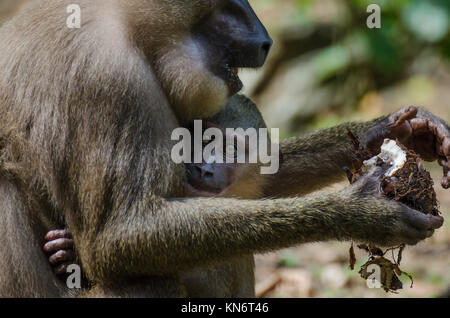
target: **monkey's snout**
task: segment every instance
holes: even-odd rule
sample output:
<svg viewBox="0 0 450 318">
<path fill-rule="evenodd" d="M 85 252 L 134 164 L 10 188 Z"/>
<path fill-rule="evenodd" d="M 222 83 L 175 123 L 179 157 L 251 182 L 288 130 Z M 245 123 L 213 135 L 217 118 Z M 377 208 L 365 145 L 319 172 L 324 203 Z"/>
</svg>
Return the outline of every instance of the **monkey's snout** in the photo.
<svg viewBox="0 0 450 318">
<path fill-rule="evenodd" d="M 212 177 L 214 174 L 214 172 L 207 166 L 205 165 L 201 167 L 197 166 L 195 166 L 195 168 L 202 178 L 208 177 Z"/>
<path fill-rule="evenodd" d="M 259 45 L 259 47 L 257 55 L 257 62 L 259 66 L 265 65 L 264 64 L 267 58 L 271 48 L 273 44 L 273 40 L 269 37 L 267 35 L 267 39 L 263 40 Z"/>
</svg>

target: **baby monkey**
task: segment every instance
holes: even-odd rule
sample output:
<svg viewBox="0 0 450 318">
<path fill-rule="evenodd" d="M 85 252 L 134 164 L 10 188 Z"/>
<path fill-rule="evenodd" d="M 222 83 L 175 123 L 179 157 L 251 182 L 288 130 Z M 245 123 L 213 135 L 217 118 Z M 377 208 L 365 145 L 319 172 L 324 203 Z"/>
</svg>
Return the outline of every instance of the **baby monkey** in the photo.
<svg viewBox="0 0 450 318">
<path fill-rule="evenodd" d="M 223 110 L 212 118 L 203 121 L 203 128 L 217 128 L 221 130 L 223 135 L 223 163 L 207 162 L 186 164 L 187 181 L 185 195 L 187 197 L 234 197 L 244 199 L 254 199 L 263 197 L 264 177 L 259 173 L 260 163 L 237 163 L 238 147 L 235 138 L 228 138 L 233 143 L 227 143 L 227 136 L 226 128 L 241 128 L 245 130 L 249 128 L 255 128 L 257 132 L 266 126 L 261 114 L 254 103 L 242 94 L 231 97 Z M 49 261 L 57 275 L 65 275 L 67 267 L 75 261 L 74 243 L 69 229 L 50 231 L 45 238 L 44 250 L 49 256 Z M 248 156 L 250 148 L 246 139 L 245 146 L 246 157 Z M 202 148 L 209 144 L 211 140 L 204 140 Z M 227 158 L 234 159 L 232 163 L 227 163 Z M 211 155 L 219 155 L 213 151 Z"/>
</svg>

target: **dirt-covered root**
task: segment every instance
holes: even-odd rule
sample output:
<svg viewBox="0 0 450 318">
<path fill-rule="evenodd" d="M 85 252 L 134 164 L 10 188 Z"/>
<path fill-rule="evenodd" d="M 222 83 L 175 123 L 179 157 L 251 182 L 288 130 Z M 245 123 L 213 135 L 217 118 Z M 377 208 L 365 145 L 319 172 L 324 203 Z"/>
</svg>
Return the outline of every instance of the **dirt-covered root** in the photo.
<svg viewBox="0 0 450 318">
<path fill-rule="evenodd" d="M 383 193 L 389 198 L 403 203 L 416 210 L 426 214 L 439 215 L 439 206 L 434 188 L 434 183 L 429 172 L 424 169 L 420 157 L 412 151 L 407 149 L 397 141 L 386 139 L 382 145 L 380 154 L 371 158 L 367 158 L 367 152 L 352 134 L 352 138 L 355 145 L 356 157 L 354 164 L 355 173 L 351 176 L 351 182 L 354 182 L 367 173 L 376 166 L 382 167 L 385 172 L 381 177 L 381 182 Z"/>
<path fill-rule="evenodd" d="M 355 148 L 355 159 L 353 163 L 353 173 L 349 168 L 345 168 L 350 182 L 353 183 L 376 167 L 381 167 L 384 173 L 380 177 L 381 187 L 384 195 L 388 198 L 402 203 L 422 213 L 436 215 L 440 214 L 433 181 L 429 172 L 424 169 L 420 157 L 406 148 L 397 141 L 386 139 L 382 145 L 380 154 L 373 156 L 362 146 L 353 134 L 348 132 Z M 395 292 L 404 287 L 398 277 L 404 274 L 412 280 L 412 276 L 399 269 L 404 245 L 388 249 L 384 251 L 373 245 L 361 244 L 357 246 L 369 253 L 369 258 L 365 264 L 361 266 L 359 273 L 366 281 L 375 279 L 386 292 Z M 349 252 L 350 268 L 354 268 L 356 261 L 352 242 Z M 385 257 L 387 251 L 392 251 L 392 260 Z M 394 249 L 398 249 L 397 259 L 395 259 Z"/>
</svg>

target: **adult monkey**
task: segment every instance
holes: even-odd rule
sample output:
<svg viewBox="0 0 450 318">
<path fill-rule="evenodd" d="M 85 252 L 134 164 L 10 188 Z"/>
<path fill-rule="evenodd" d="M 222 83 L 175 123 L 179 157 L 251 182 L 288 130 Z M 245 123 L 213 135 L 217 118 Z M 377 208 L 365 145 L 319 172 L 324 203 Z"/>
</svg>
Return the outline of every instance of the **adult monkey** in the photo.
<svg viewBox="0 0 450 318">
<path fill-rule="evenodd" d="M 185 296 L 179 275 L 183 271 L 218 263 L 234 257 L 310 241 L 351 238 L 389 246 L 403 241 L 412 244 L 432 234 L 432 230 L 441 226 L 442 218 L 425 216 L 400 204 L 388 202 L 378 194 L 376 181 L 368 177 L 338 193 L 304 198 L 256 201 L 229 199 L 175 199 L 183 195 L 184 167 L 172 164 L 170 134 L 182 121 L 210 116 L 218 111 L 226 98 L 242 87 L 232 68 L 261 66 L 264 61 L 271 42 L 246 0 L 114 1 L 79 1 L 82 9 L 82 29 L 68 29 L 65 25 L 65 8 L 71 1 L 44 1 L 38 3 L 5 25 L 0 32 L 1 47 L 0 60 L 0 115 L 2 119 L 2 177 L 0 185 L 4 210 L 0 218 L 1 256 L 0 295 L 17 296 L 52 296 L 65 294 L 64 288 L 53 275 L 45 257 L 34 252 L 40 250 L 45 232 L 60 226 L 60 219 L 65 218 L 71 229 L 83 267 L 89 278 L 98 283 L 90 294 L 100 296 Z M 429 114 L 406 111 L 405 131 L 416 130 L 411 118 L 416 116 L 427 136 L 437 137 L 439 146 L 426 154 L 439 156 L 443 164 L 447 165 L 449 152 L 449 128 Z M 387 132 L 383 121 L 358 126 L 357 132 L 376 140 Z M 343 153 L 351 147 L 335 133 L 336 148 L 329 147 L 329 154 Z M 63 210 L 63 216 L 49 212 Z M 427 127 L 439 127 L 428 132 Z"/>
<path fill-rule="evenodd" d="M 66 8 L 71 1 L 39 1 L 2 28 L 0 64 L 6 68 L 0 80 L 1 93 L 2 153 L 3 177 L 1 181 L 5 212 L 1 218 L 2 262 L 1 295 L 36 296 L 53 296 L 61 294 L 64 287 L 54 278 L 43 257 L 35 252 L 49 226 L 56 227 L 64 217 L 72 229 L 75 241 L 86 242 L 78 245 L 83 265 L 96 281 L 107 282 L 125 278 L 161 274 L 138 260 L 135 269 L 107 268 L 110 261 L 119 265 L 107 255 L 99 255 L 98 251 L 113 248 L 107 253 L 113 255 L 117 240 L 111 240 L 106 247 L 101 241 L 110 234 L 100 230 L 110 222 L 141 224 L 143 233 L 124 232 L 112 224 L 113 232 L 125 235 L 125 255 L 133 250 L 138 238 L 145 238 L 153 228 L 141 223 L 144 217 L 158 222 L 155 217 L 171 203 L 163 198 L 181 196 L 184 188 L 184 166 L 173 164 L 170 157 L 172 131 L 179 126 L 177 117 L 181 120 L 211 115 L 218 111 L 228 96 L 234 94 L 242 85 L 235 73 L 237 67 L 258 67 L 264 63 L 272 42 L 266 31 L 246 1 L 185 0 L 181 1 L 114 1 L 80 1 L 82 29 L 69 29 L 66 25 Z M 170 271 L 170 277 L 150 279 L 154 283 L 175 286 L 165 294 L 178 294 L 175 275 Z M 148 288 L 161 296 L 164 292 L 150 283 Z M 157 258 L 157 248 L 151 253 L 145 252 L 147 259 Z M 52 207 L 63 210 L 65 216 L 57 215 Z"/>
</svg>

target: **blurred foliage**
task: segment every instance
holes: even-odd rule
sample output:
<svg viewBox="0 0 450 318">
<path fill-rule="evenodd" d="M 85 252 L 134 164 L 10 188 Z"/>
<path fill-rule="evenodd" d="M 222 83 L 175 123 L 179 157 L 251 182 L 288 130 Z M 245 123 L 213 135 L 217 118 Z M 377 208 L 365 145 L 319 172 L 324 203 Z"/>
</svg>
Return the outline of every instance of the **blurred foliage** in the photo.
<svg viewBox="0 0 450 318">
<path fill-rule="evenodd" d="M 269 29 L 275 40 L 276 46 L 263 75 L 248 93 L 255 99 L 269 119 L 269 123 L 281 127 L 285 127 L 284 136 L 317 126 L 322 127 L 323 123 L 317 123 L 317 118 L 323 118 L 336 113 L 341 117 L 346 117 L 360 108 L 362 99 L 370 92 L 378 93 L 412 78 L 417 75 L 420 79 L 411 81 L 423 85 L 417 93 L 411 90 L 416 95 L 427 95 L 433 83 L 429 76 L 437 66 L 431 62 L 438 58 L 440 63 L 450 63 L 450 1 L 445 0 L 289 0 L 255 0 L 250 1 Z M 312 95 L 312 102 L 307 105 L 292 92 L 296 87 L 276 87 L 284 78 L 289 78 L 288 82 L 299 82 L 298 89 Z M 381 11 L 381 28 L 370 29 L 367 25 L 367 21 L 372 12 L 367 9 L 370 4 L 379 4 Z M 301 87 L 301 75 L 299 70 L 298 80 L 289 70 L 301 63 L 311 82 L 307 87 Z M 281 98 L 287 94 L 293 94 L 289 105 L 281 105 Z M 276 117 L 284 109 L 291 119 Z M 431 102 L 423 98 L 419 101 Z M 314 98 L 323 95 L 327 98 Z M 268 110 L 273 104 L 273 111 Z"/>
</svg>

